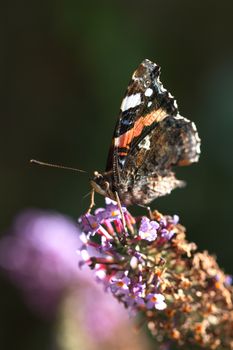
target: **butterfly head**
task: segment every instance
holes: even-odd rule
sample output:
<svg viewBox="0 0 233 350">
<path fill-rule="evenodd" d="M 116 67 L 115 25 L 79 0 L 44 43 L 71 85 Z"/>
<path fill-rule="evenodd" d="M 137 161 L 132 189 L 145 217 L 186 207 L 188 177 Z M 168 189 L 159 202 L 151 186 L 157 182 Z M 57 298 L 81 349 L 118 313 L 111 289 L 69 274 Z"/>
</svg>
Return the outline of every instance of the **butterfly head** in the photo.
<svg viewBox="0 0 233 350">
<path fill-rule="evenodd" d="M 114 194 L 111 187 L 111 176 L 106 173 L 102 174 L 96 171 L 95 170 L 94 175 L 91 181 L 91 185 L 94 190 L 100 194 L 106 197 L 108 197 L 114 199 Z"/>
</svg>

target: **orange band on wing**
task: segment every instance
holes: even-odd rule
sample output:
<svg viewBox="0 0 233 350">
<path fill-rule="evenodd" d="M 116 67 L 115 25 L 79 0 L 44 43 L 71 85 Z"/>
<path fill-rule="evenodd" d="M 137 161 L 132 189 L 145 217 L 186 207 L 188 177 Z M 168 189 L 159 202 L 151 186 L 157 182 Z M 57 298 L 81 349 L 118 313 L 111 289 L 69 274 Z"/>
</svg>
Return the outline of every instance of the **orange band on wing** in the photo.
<svg viewBox="0 0 233 350">
<path fill-rule="evenodd" d="M 151 113 L 139 118 L 135 123 L 133 128 L 129 130 L 115 139 L 115 146 L 123 148 L 128 148 L 130 143 L 131 142 L 133 138 L 138 137 L 142 132 L 144 127 L 152 125 L 155 122 L 159 122 L 163 120 L 167 115 L 166 111 L 165 111 L 161 108 L 157 110 L 152 112 Z"/>
<path fill-rule="evenodd" d="M 125 156 L 129 153 L 127 152 L 118 152 L 118 155 L 123 156 Z"/>
</svg>

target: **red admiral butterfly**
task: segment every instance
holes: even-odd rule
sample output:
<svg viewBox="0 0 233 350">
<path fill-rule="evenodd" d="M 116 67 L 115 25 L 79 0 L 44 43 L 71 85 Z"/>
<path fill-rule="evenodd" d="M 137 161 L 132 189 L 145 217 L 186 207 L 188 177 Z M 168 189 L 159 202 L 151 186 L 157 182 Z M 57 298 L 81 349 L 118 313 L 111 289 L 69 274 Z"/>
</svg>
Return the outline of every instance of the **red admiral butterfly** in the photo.
<svg viewBox="0 0 233 350">
<path fill-rule="evenodd" d="M 160 67 L 146 58 L 134 72 L 121 105 L 119 117 L 117 121 L 107 162 L 106 172 L 102 173 L 95 172 L 91 184 L 93 188 L 93 197 L 95 191 L 103 195 L 126 205 L 147 205 L 156 198 L 170 193 L 174 188 L 183 186 L 184 182 L 176 179 L 171 167 L 188 165 L 198 161 L 200 153 L 200 141 L 195 124 L 179 115 L 176 102 L 172 95 L 165 89 L 160 81 Z"/>
</svg>

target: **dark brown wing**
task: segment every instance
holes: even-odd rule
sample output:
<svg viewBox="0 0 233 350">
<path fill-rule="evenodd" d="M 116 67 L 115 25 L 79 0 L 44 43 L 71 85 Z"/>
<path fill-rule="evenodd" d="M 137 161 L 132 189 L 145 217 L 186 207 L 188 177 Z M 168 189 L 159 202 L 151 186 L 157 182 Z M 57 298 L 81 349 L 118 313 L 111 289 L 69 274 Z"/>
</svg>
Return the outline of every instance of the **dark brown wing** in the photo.
<svg viewBox="0 0 233 350">
<path fill-rule="evenodd" d="M 125 164 L 128 156 L 134 148 L 136 143 L 140 142 L 150 131 L 155 128 L 159 121 L 163 120 L 168 115 L 177 115 L 178 113 L 176 102 L 169 92 L 163 88 L 159 78 L 160 76 L 160 67 L 154 63 L 146 59 L 139 66 L 134 73 L 128 87 L 122 102 L 119 117 L 115 129 L 111 147 L 109 153 L 107 164 L 106 171 L 113 171 L 113 175 L 115 184 L 119 184 L 121 177 L 121 171 L 125 168 Z"/>
<path fill-rule="evenodd" d="M 152 129 L 147 134 L 143 139 L 139 141 L 135 139 L 121 175 L 120 195 L 123 201 L 129 204 L 137 203 L 140 204 L 147 204 L 157 197 L 165 195 L 171 192 L 174 188 L 182 186 L 184 183 L 176 179 L 172 169 L 173 166 L 181 166 L 190 164 L 198 161 L 200 150 L 200 141 L 196 129 L 195 124 L 185 118 L 178 116 L 167 116 Z"/>
<path fill-rule="evenodd" d="M 160 81 L 160 67 L 148 60 L 144 60 L 135 71 L 122 102 L 119 118 L 116 126 L 108 159 L 107 170 L 112 173 L 113 189 L 117 190 L 122 201 L 126 204 L 147 204 L 155 198 L 170 193 L 173 188 L 183 185 L 183 183 L 175 178 L 172 167 L 176 165 L 188 165 L 193 162 L 197 162 L 200 154 L 200 140 L 197 133 L 195 124 L 179 115 L 176 102 L 172 95 L 165 89 Z"/>
</svg>

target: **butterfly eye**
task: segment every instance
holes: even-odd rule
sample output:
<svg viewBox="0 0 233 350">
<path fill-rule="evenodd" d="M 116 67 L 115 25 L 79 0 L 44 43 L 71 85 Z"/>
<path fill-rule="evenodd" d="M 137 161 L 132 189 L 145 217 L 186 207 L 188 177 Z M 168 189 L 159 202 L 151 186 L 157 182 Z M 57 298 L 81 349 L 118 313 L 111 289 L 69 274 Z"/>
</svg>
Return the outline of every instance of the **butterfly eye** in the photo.
<svg viewBox="0 0 233 350">
<path fill-rule="evenodd" d="M 101 178 L 99 177 L 103 177 L 102 174 L 98 173 L 98 171 L 94 171 L 94 177 Z"/>
<path fill-rule="evenodd" d="M 151 83 L 150 79 L 146 79 L 144 83 L 144 87 L 147 88 L 149 87 Z"/>
</svg>

